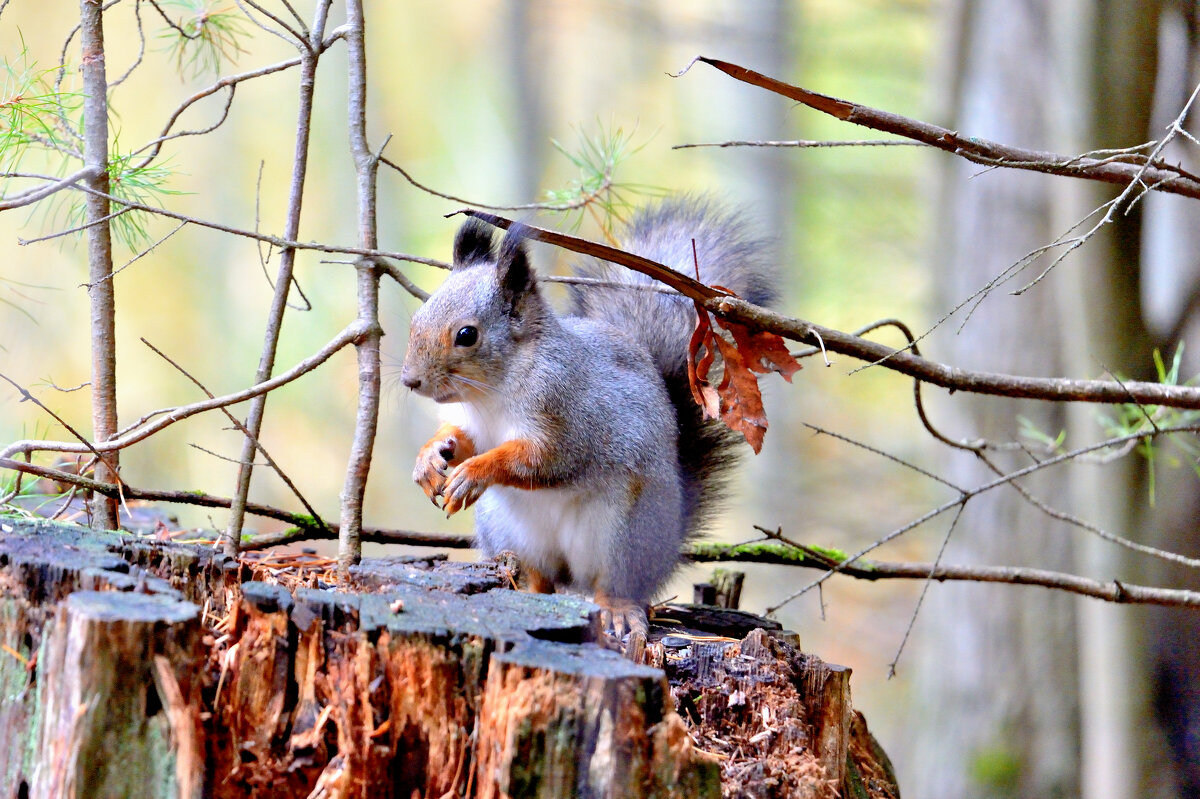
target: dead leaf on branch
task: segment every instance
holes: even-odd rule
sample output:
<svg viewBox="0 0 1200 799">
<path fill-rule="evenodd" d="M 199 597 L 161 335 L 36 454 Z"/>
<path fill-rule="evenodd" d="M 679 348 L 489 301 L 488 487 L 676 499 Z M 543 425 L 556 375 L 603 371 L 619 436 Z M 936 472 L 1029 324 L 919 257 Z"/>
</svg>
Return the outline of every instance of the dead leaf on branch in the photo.
<svg viewBox="0 0 1200 799">
<path fill-rule="evenodd" d="M 753 331 L 742 323 L 735 322 L 716 316 L 716 323 L 731 334 L 739 351 L 744 355 L 748 368 L 759 373 L 778 372 L 789 384 L 793 375 L 802 368 L 801 364 L 792 357 L 781 336 L 765 331 Z"/>
<path fill-rule="evenodd" d="M 719 417 L 720 401 L 717 389 L 708 382 L 707 375 L 715 359 L 715 348 L 713 344 L 714 334 L 707 311 L 697 302 L 697 322 L 689 343 L 688 376 L 693 398 L 703 410 L 705 419 L 715 419 Z"/>
<path fill-rule="evenodd" d="M 792 357 L 780 336 L 764 331 L 753 331 L 745 325 L 716 316 L 717 326 L 729 332 L 732 342 L 712 326 L 707 309 L 696 301 L 697 321 L 689 346 L 688 375 L 694 399 L 703 410 L 705 419 L 720 418 L 727 426 L 743 435 L 756 454 L 760 451 L 768 424 L 756 375 L 775 371 L 790 383 L 793 375 L 802 365 Z M 708 377 L 717 351 L 722 355 L 722 381 L 714 388 Z"/>
</svg>

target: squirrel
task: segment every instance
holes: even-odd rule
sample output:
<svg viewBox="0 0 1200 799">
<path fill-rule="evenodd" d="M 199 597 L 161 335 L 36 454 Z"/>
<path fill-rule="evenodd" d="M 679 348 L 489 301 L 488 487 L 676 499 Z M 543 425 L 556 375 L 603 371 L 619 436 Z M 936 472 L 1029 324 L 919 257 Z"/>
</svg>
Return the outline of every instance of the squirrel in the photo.
<svg viewBox="0 0 1200 799">
<path fill-rule="evenodd" d="M 718 420 L 705 420 L 689 389 L 686 360 L 697 311 L 688 297 L 658 291 L 652 278 L 591 258 L 575 266 L 576 275 L 625 286 L 571 285 L 572 311 L 559 316 L 539 291 L 520 225 L 513 225 L 496 247 L 488 224 L 472 218 L 456 234 L 450 275 L 413 316 L 401 380 L 408 388 L 439 403 L 443 422 L 417 455 L 413 479 L 449 516 L 475 504 L 476 545 L 489 557 L 506 550 L 515 552 L 532 591 L 546 593 L 565 588 L 591 594 L 603 612 L 604 625 L 617 633 L 646 629 L 646 605 L 675 569 L 684 543 L 700 531 L 719 499 L 724 476 L 733 462 L 737 437 Z M 753 303 L 767 305 L 774 297 L 775 283 L 765 244 L 751 236 L 743 219 L 707 198 L 672 198 L 636 212 L 624 228 L 623 248 L 689 274 L 698 262 L 700 281 L 730 290 Z"/>
</svg>

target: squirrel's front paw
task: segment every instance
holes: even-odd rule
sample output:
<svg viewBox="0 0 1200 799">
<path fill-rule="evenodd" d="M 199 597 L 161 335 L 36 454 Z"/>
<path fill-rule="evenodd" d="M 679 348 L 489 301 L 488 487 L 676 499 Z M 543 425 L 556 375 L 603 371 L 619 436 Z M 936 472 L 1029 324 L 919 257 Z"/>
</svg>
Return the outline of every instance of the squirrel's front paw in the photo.
<svg viewBox="0 0 1200 799">
<path fill-rule="evenodd" d="M 442 495 L 447 481 L 446 476 L 450 461 L 453 457 L 457 442 L 453 437 L 443 438 L 434 438 L 425 444 L 418 453 L 413 472 L 413 479 L 436 506 L 438 497 Z"/>
<path fill-rule="evenodd" d="M 485 463 L 479 458 L 469 458 L 457 466 L 446 479 L 440 494 L 444 497 L 443 509 L 446 511 L 447 517 L 474 504 L 492 482 L 488 474 Z"/>
</svg>

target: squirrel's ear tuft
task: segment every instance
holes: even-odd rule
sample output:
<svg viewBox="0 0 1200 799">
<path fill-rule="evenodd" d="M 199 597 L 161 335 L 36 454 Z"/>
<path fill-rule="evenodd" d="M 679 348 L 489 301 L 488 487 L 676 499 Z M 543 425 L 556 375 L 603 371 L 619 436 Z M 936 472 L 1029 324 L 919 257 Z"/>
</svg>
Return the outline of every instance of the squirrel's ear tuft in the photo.
<svg viewBox="0 0 1200 799">
<path fill-rule="evenodd" d="M 514 308 L 518 305 L 522 296 L 534 289 L 534 276 L 530 268 L 525 245 L 526 236 L 522 226 L 514 223 L 501 242 L 497 259 L 497 271 L 499 284 L 506 298 Z"/>
<path fill-rule="evenodd" d="M 456 269 L 492 260 L 493 254 L 493 239 L 491 226 L 479 219 L 468 219 L 460 228 L 455 239 L 453 251 L 453 264 L 452 268 Z"/>
</svg>

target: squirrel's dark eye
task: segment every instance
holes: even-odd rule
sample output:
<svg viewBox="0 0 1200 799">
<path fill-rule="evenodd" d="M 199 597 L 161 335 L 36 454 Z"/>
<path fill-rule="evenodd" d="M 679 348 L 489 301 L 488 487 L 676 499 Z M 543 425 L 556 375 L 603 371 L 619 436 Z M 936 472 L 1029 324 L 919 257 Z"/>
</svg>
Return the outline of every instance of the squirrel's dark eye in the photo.
<svg viewBox="0 0 1200 799">
<path fill-rule="evenodd" d="M 465 326 L 457 332 L 454 342 L 454 346 L 468 347 L 472 346 L 478 341 L 478 331 L 476 327 L 472 326 Z"/>
</svg>

